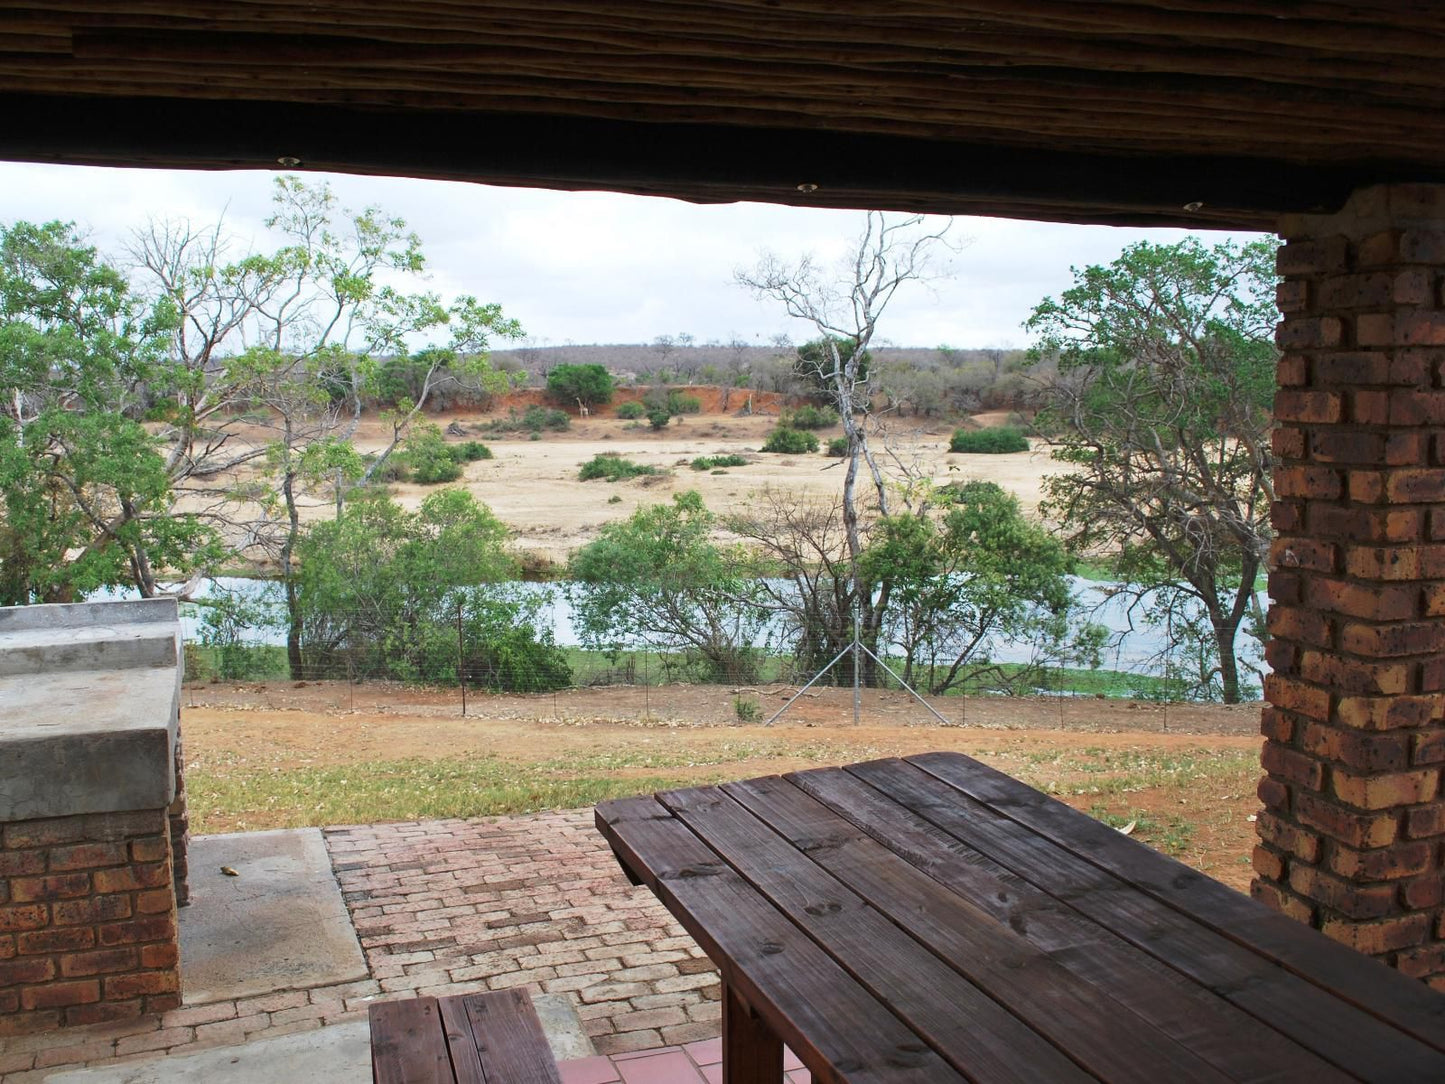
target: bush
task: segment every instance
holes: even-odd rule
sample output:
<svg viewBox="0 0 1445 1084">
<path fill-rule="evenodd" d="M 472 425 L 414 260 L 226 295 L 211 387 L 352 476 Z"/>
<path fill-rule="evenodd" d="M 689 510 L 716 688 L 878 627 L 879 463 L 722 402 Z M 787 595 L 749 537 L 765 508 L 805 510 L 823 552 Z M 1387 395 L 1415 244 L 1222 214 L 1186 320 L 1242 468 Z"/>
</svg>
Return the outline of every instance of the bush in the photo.
<svg viewBox="0 0 1445 1084">
<path fill-rule="evenodd" d="M 647 412 L 642 403 L 637 401 L 629 401 L 619 405 L 615 411 L 616 417 L 623 420 L 636 420 L 644 417 Z"/>
<path fill-rule="evenodd" d="M 785 426 L 780 426 L 771 433 L 762 447 L 761 451 L 788 454 L 800 454 L 816 452 L 819 447 L 819 440 L 813 433 L 789 428 Z"/>
<path fill-rule="evenodd" d="M 654 410 L 647 413 L 647 418 L 650 425 L 654 431 L 659 431 L 665 428 L 670 422 L 672 417 L 671 413 L 666 410 Z"/>
<path fill-rule="evenodd" d="M 666 407 L 670 413 L 675 415 L 694 414 L 701 413 L 701 401 L 699 397 L 672 390 L 668 395 L 666 401 Z"/>
<path fill-rule="evenodd" d="M 421 423 L 414 428 L 402 446 L 401 453 L 414 481 L 424 485 L 433 485 L 457 480 L 462 474 L 461 467 L 456 458 L 454 449 L 446 443 L 440 427 L 429 423 Z"/>
<path fill-rule="evenodd" d="M 701 472 L 718 468 L 741 466 L 747 465 L 748 461 L 744 456 L 733 454 L 728 454 L 693 458 L 691 462 L 691 469 Z"/>
<path fill-rule="evenodd" d="M 956 429 L 952 436 L 949 447 L 949 452 L 966 453 L 1000 454 L 1029 451 L 1029 444 L 1023 433 L 1016 428 L 1006 426 L 978 430 Z"/>
<path fill-rule="evenodd" d="M 477 441 L 469 441 L 454 448 L 453 455 L 463 462 L 472 462 L 482 460 L 488 460 L 493 458 L 493 454 L 487 446 Z"/>
<path fill-rule="evenodd" d="M 570 417 L 563 411 L 552 408 L 544 408 L 538 405 L 532 405 L 527 408 L 522 417 L 522 427 L 533 432 L 538 432 L 542 430 L 562 431 L 570 428 Z"/>
<path fill-rule="evenodd" d="M 563 411 L 534 404 L 528 407 L 525 412 L 520 414 L 513 407 L 509 412 L 508 417 L 490 420 L 485 427 L 486 431 L 493 433 L 530 432 L 535 438 L 543 429 L 561 431 L 570 428 L 570 417 Z"/>
<path fill-rule="evenodd" d="M 756 700 L 739 696 L 734 699 L 734 708 L 737 719 L 743 723 L 750 723 L 755 721 L 760 713 L 760 703 Z"/>
<path fill-rule="evenodd" d="M 614 390 L 614 379 L 604 366 L 597 364 L 562 364 L 554 367 L 547 375 L 547 390 L 555 400 L 570 405 L 578 401 L 588 406 L 610 403 Z"/>
<path fill-rule="evenodd" d="M 633 477 L 661 473 L 656 467 L 637 463 L 619 456 L 614 453 L 599 453 L 590 461 L 582 465 L 579 472 L 579 479 L 583 481 L 602 479 L 615 482 Z"/>
<path fill-rule="evenodd" d="M 826 447 L 826 455 L 835 458 L 845 458 L 848 454 L 848 439 L 844 437 L 830 439 Z"/>
<path fill-rule="evenodd" d="M 831 410 L 811 405 L 804 405 L 798 408 L 785 418 L 784 424 L 791 428 L 809 430 L 827 428 L 840 422 L 837 413 Z"/>
</svg>

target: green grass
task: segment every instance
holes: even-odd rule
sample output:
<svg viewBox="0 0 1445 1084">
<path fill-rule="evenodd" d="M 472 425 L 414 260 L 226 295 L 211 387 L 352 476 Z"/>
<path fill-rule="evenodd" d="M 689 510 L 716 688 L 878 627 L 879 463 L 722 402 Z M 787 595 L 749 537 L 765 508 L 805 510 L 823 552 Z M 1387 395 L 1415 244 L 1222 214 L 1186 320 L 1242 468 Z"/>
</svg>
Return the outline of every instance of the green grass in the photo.
<svg viewBox="0 0 1445 1084">
<path fill-rule="evenodd" d="M 1134 827 L 1130 836 L 1168 854 L 1178 856 L 1186 851 L 1194 836 L 1195 828 L 1191 823 L 1177 816 L 1170 816 L 1167 822 L 1162 822 L 1155 817 L 1143 811 L 1133 810 L 1123 813 L 1111 813 L 1096 805 L 1089 810 L 1091 816 L 1116 829 L 1121 829 L 1132 823 Z"/>
<path fill-rule="evenodd" d="M 239 754 L 229 753 L 198 760 L 187 767 L 187 791 L 192 828 L 199 833 L 246 828 L 290 827 L 498 815 L 586 807 L 606 799 L 725 780 L 734 776 L 724 766 L 750 760 L 785 756 L 812 761 L 837 756 L 836 749 L 822 745 L 793 748 L 780 741 L 730 742 L 705 750 L 622 750 L 557 757 L 538 762 L 516 762 L 490 757 L 374 761 L 334 767 L 277 769 L 251 766 Z"/>
<path fill-rule="evenodd" d="M 1221 788 L 1221 792 L 1252 791 L 1258 775 L 1258 756 L 1253 750 L 1221 750 L 1202 747 L 1168 752 L 1148 750 L 1088 747 L 1065 751 L 1041 750 L 1024 753 L 1003 751 L 992 755 L 1009 763 L 1003 770 L 1027 783 L 1056 796 L 1110 798 L 1160 788 L 1187 790 L 1201 785 Z"/>
<path fill-rule="evenodd" d="M 1084 697 L 1167 699 L 1172 685 L 1164 678 L 1117 670 L 1051 667 L 1035 673 L 1031 687 L 1040 693 L 1055 694 L 1062 692 Z M 999 691 L 1000 681 L 990 674 L 980 677 L 968 677 L 948 691 L 947 696 L 973 696 L 994 694 Z M 1024 665 L 1002 663 L 997 667 L 1008 679 L 1027 669 Z M 915 669 L 915 683 L 922 690 L 929 684 L 926 669 Z M 888 663 L 895 671 L 902 673 L 902 659 L 889 658 Z"/>
</svg>

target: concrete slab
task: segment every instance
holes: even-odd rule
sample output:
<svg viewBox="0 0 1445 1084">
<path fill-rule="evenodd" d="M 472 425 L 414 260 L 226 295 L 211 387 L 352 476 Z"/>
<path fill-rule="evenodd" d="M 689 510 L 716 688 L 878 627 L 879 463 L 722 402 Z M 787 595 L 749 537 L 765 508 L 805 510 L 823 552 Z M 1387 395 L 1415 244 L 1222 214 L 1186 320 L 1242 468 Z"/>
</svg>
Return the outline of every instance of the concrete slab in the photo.
<svg viewBox="0 0 1445 1084">
<path fill-rule="evenodd" d="M 192 903 L 180 912 L 182 994 L 187 1005 L 352 981 L 368 977 L 368 968 L 332 870 L 320 830 L 309 828 L 192 837 L 188 858 Z M 221 873 L 223 865 L 237 871 L 234 877 Z"/>
<path fill-rule="evenodd" d="M 174 758 L 181 680 L 179 623 L 175 600 L 0 608 L 0 822 L 166 807 L 175 795 Z"/>
<path fill-rule="evenodd" d="M 42 1079 L 48 1084 L 285 1084 L 304 1081 L 308 1084 L 365 1084 L 371 1080 L 369 1029 L 365 1020 L 235 1046 L 215 1048 L 201 1053 L 130 1062 L 115 1066 L 55 1072 Z"/>
<path fill-rule="evenodd" d="M 531 997 L 554 1057 L 559 1062 L 595 1056 L 596 1051 L 582 1024 L 572 997 L 566 994 L 532 994 Z"/>
</svg>

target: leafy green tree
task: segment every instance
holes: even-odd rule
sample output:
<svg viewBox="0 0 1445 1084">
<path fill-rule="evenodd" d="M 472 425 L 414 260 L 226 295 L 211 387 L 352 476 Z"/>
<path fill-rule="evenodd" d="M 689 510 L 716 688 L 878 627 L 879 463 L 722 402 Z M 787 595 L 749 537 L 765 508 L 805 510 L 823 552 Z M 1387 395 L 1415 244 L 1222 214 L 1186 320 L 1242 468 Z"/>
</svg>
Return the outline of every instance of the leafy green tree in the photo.
<svg viewBox="0 0 1445 1084">
<path fill-rule="evenodd" d="M 869 581 L 889 584 L 889 606 L 884 624 L 885 638 L 903 653 L 903 679 L 912 685 L 921 677 L 931 693 L 940 694 L 969 681 L 988 680 L 995 688 L 1028 688 L 1046 663 L 1082 659 L 1097 663 L 1099 631 L 1079 621 L 1069 579 L 1073 561 L 1060 541 L 1022 515 L 1017 499 L 992 482 L 973 482 L 940 490 L 941 514 L 903 514 L 884 518 L 878 525 L 860 564 Z M 990 642 L 1003 638 L 1031 645 L 1033 654 L 1029 664 L 1004 670 L 988 656 Z"/>
<path fill-rule="evenodd" d="M 1207 246 L 1192 238 L 1173 245 L 1135 244 L 1110 265 L 1075 270 L 1073 288 L 1038 304 L 1026 326 L 1039 336 L 1034 355 L 1057 360 L 1058 376 L 1047 383 L 1042 424 L 1058 435 L 1054 456 L 1067 470 L 1046 482 L 1046 511 L 1060 522 L 1071 547 L 1080 552 L 1117 552 L 1117 569 L 1131 594 L 1154 613 L 1175 614 L 1187 602 L 1205 613 L 1214 657 L 1198 689 L 1232 703 L 1242 698 L 1236 643 L 1240 625 L 1256 608 L 1255 583 L 1269 544 L 1271 404 L 1275 386 L 1273 245 L 1268 241 Z"/>
<path fill-rule="evenodd" d="M 75 600 L 95 590 L 145 579 L 155 561 L 183 576 L 217 556 L 216 536 L 200 514 L 173 514 L 174 487 L 161 446 L 135 418 L 147 407 L 147 384 L 162 359 L 165 322 L 133 296 L 123 276 L 80 238 L 72 225 L 54 222 L 43 225 L 20 223 L 0 230 L 0 502 L 0 605 Z"/>
<path fill-rule="evenodd" d="M 349 501 L 338 520 L 313 523 L 299 539 L 297 583 L 304 673 L 330 676 L 354 671 L 406 681 L 456 682 L 460 663 L 470 681 L 529 692 L 570 684 L 570 670 L 537 611 L 544 602 L 538 595 L 524 596 L 503 585 L 516 575 L 516 563 L 505 550 L 506 528 L 465 490 L 449 489 L 430 494 L 413 513 L 383 495 Z M 459 659 L 457 623 L 459 609 L 463 627 Z"/>
<path fill-rule="evenodd" d="M 547 390 L 554 400 L 566 406 L 576 403 L 590 407 L 610 402 L 614 392 L 614 379 L 605 367 L 599 364 L 568 364 L 555 365 L 547 374 Z"/>
<path fill-rule="evenodd" d="M 747 556 L 739 547 L 716 542 L 717 521 L 694 490 L 674 495 L 672 503 L 639 508 L 626 520 L 605 525 L 596 539 L 575 552 L 569 566 L 576 626 L 585 645 L 614 652 L 630 644 L 644 644 L 658 651 L 684 652 L 700 660 L 706 680 L 722 682 L 756 681 L 769 615 L 757 605 L 762 598 Z"/>
</svg>

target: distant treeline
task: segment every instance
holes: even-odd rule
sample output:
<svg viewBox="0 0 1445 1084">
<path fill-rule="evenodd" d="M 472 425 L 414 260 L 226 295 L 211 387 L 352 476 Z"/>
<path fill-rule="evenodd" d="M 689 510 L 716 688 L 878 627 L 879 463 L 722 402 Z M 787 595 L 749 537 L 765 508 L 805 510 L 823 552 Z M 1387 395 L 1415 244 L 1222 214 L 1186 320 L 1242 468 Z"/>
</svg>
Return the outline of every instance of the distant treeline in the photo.
<svg viewBox="0 0 1445 1084">
<path fill-rule="evenodd" d="M 785 339 L 758 346 L 741 341 L 699 344 L 666 337 L 650 344 L 616 344 L 532 346 L 492 351 L 491 363 L 500 370 L 526 375 L 526 386 L 541 387 L 549 370 L 560 364 L 601 364 L 622 384 L 708 384 L 759 389 L 787 394 L 807 393 L 808 388 L 795 371 L 797 348 Z M 1027 407 L 1035 380 L 1023 371 L 1024 351 L 1001 348 L 956 349 L 942 346 L 935 348 L 880 347 L 871 351 L 876 392 L 885 405 L 906 413 L 928 415 Z"/>
</svg>

